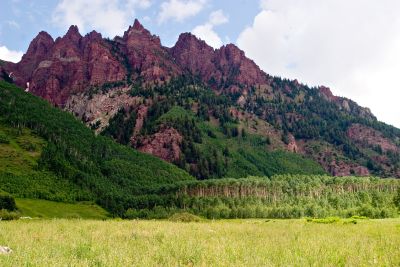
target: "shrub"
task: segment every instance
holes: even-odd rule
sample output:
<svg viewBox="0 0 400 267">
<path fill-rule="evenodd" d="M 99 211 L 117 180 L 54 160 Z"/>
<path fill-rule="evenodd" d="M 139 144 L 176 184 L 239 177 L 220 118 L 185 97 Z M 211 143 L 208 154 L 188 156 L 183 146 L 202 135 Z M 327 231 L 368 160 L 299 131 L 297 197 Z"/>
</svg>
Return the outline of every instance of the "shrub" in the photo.
<svg viewBox="0 0 400 267">
<path fill-rule="evenodd" d="M 311 222 L 318 223 L 327 224 L 336 223 L 340 221 L 340 218 L 338 217 L 329 217 L 325 218 L 307 218 L 307 222 Z"/>
<path fill-rule="evenodd" d="M 172 215 L 169 219 L 170 221 L 177 222 L 198 222 L 202 221 L 202 218 L 200 217 L 187 212 L 182 212 L 180 213 L 176 213 Z"/>
<path fill-rule="evenodd" d="M 342 223 L 347 224 L 357 224 L 357 220 L 355 219 L 348 219 L 350 220 L 346 220 Z"/>
<path fill-rule="evenodd" d="M 129 209 L 125 212 L 123 217 L 127 219 L 133 219 L 140 218 L 140 212 L 138 210 L 130 208 L 131 209 Z"/>
<path fill-rule="evenodd" d="M 16 220 L 20 218 L 20 216 L 19 212 L 9 211 L 5 209 L 1 209 L 0 212 L 0 220 Z"/>
<path fill-rule="evenodd" d="M 9 138 L 4 132 L 0 131 L 0 144 L 9 144 L 10 140 Z"/>
<path fill-rule="evenodd" d="M 15 201 L 13 197 L 7 194 L 1 193 L 0 194 L 0 209 L 4 209 L 9 211 L 13 211 L 17 209 Z"/>
</svg>

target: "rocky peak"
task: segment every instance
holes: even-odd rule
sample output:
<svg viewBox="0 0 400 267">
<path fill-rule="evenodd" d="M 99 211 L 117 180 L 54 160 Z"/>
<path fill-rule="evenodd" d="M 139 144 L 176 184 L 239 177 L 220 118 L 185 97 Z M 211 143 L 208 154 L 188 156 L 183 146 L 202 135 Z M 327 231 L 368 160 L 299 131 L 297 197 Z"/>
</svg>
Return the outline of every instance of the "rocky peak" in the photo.
<svg viewBox="0 0 400 267">
<path fill-rule="evenodd" d="M 244 52 L 235 45 L 231 43 L 216 50 L 216 56 L 215 61 L 219 69 L 221 69 L 223 73 L 224 80 L 230 80 L 234 83 L 241 84 L 247 87 L 259 85 L 267 84 L 267 76 L 259 67 L 255 62 L 246 57 Z"/>
<path fill-rule="evenodd" d="M 86 35 L 85 38 L 91 41 L 101 41 L 102 39 L 102 35 L 99 33 L 95 31 L 92 31 Z"/>
<path fill-rule="evenodd" d="M 31 59 L 36 59 L 35 61 L 44 57 L 49 51 L 52 47 L 54 43 L 54 41 L 52 37 L 46 32 L 45 31 L 41 31 L 31 42 L 27 51 L 22 57 L 22 61 L 33 60 Z"/>
<path fill-rule="evenodd" d="M 174 47 L 170 50 L 177 63 L 183 68 L 194 74 L 198 74 L 202 77 L 203 81 L 207 83 L 211 82 L 210 86 L 220 90 L 220 87 L 235 87 L 234 83 L 240 83 L 249 86 L 266 83 L 266 76 L 255 63 L 246 57 L 243 51 L 233 44 L 229 44 L 216 50 L 209 46 L 203 41 L 199 39 L 191 33 L 185 33 L 180 35 L 178 40 Z M 231 84 L 219 84 L 224 82 L 229 80 Z"/>
<path fill-rule="evenodd" d="M 127 42 L 127 45 L 140 45 L 145 46 L 149 44 L 150 43 L 154 44 L 158 46 L 161 46 L 161 42 L 158 36 L 152 35 L 149 30 L 145 29 L 143 25 L 136 19 L 135 20 L 133 26 L 129 26 L 128 30 L 124 32 L 123 39 L 123 40 Z"/>
<path fill-rule="evenodd" d="M 202 50 L 213 51 L 215 50 L 204 41 L 199 39 L 194 35 L 190 33 L 183 33 L 179 36 L 178 40 L 172 50 L 176 51 L 183 50 L 201 51 Z"/>
<path fill-rule="evenodd" d="M 245 57 L 245 53 L 236 46 L 237 45 L 231 44 L 227 44 L 229 45 L 223 46 L 216 51 L 218 51 L 220 56 L 224 58 L 227 62 L 235 64 L 239 64 L 242 61 L 248 59 Z"/>
<path fill-rule="evenodd" d="M 23 56 L 21 60 L 18 64 L 13 65 L 9 72 L 13 72 L 13 78 L 15 83 L 20 86 L 25 88 L 26 84 L 31 78 L 33 72 L 41 61 L 42 61 L 50 54 L 52 49 L 54 45 L 54 41 L 52 37 L 45 31 L 41 31 L 31 42 L 26 53 Z"/>
<path fill-rule="evenodd" d="M 63 39 L 67 39 L 73 42 L 73 43 L 78 44 L 82 36 L 79 32 L 79 30 L 77 26 L 75 25 L 71 25 L 65 36 L 64 35 Z"/>
<path fill-rule="evenodd" d="M 328 87 L 324 86 L 320 86 L 319 88 L 318 86 L 319 93 L 321 97 L 328 101 L 336 104 L 340 109 L 357 116 L 359 116 L 363 118 L 368 119 L 376 120 L 376 118 L 372 113 L 369 108 L 365 108 L 358 105 L 358 104 L 351 100 L 346 98 L 333 95 L 332 91 Z"/>
<path fill-rule="evenodd" d="M 178 64 L 182 66 L 186 70 L 194 74 L 199 74 L 203 76 L 209 76 L 213 73 L 210 72 L 215 72 L 215 66 L 213 62 L 215 55 L 214 49 L 206 44 L 205 42 L 199 39 L 191 33 L 184 33 L 179 36 L 178 40 L 175 45 L 175 46 L 170 49 L 171 54 Z"/>
<path fill-rule="evenodd" d="M 140 23 L 138 19 L 135 19 L 133 26 L 133 29 L 139 31 L 144 31 L 145 29 L 141 23 Z"/>
<path fill-rule="evenodd" d="M 329 101 L 333 102 L 338 100 L 338 97 L 333 95 L 333 94 L 330 89 L 330 88 L 323 86 L 321 86 L 318 88 L 322 97 Z"/>
<path fill-rule="evenodd" d="M 143 80 L 143 82 L 147 84 L 162 83 L 169 80 L 173 77 L 180 75 L 181 71 L 172 59 L 170 54 L 168 53 L 168 49 L 162 46 L 159 37 L 151 34 L 138 20 L 135 20 L 134 24 L 125 32 L 122 38 L 115 38 L 121 51 L 125 52 L 131 67 L 137 73 L 133 73 L 132 79 L 136 79 L 139 75 Z"/>
</svg>

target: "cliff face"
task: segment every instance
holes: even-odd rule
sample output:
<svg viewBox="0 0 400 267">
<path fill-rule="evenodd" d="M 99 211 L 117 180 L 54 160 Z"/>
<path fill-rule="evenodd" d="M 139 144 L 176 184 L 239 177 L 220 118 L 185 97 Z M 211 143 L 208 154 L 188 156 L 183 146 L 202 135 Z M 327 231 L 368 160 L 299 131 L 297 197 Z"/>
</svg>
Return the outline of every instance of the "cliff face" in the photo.
<svg viewBox="0 0 400 267">
<path fill-rule="evenodd" d="M 117 37 L 115 40 L 118 47 L 124 54 L 127 59 L 131 69 L 130 77 L 134 80 L 140 76 L 144 84 L 149 84 L 162 83 L 170 80 L 171 78 L 182 74 L 180 69 L 171 58 L 166 48 L 162 46 L 159 37 L 153 35 L 146 29 L 142 26 L 138 20 L 135 20 L 134 24 L 125 32 L 122 38 Z"/>
<path fill-rule="evenodd" d="M 199 76 L 203 82 L 217 90 L 224 90 L 228 92 L 234 92 L 239 90 L 239 85 L 247 88 L 254 86 L 268 83 L 267 76 L 254 62 L 246 57 L 244 53 L 239 48 L 232 44 L 227 45 L 215 50 L 204 42 L 193 35 L 189 33 L 181 34 L 175 46 L 171 48 L 171 53 L 178 64 L 185 70 L 193 75 Z"/>
<path fill-rule="evenodd" d="M 159 37 L 151 34 L 138 20 L 121 35 L 112 40 L 102 38 L 101 34 L 93 31 L 83 37 L 76 26 L 71 26 L 65 35 L 54 40 L 48 33 L 42 31 L 35 37 L 19 63 L 0 62 L 0 79 L 9 80 L 56 105 L 73 113 L 100 134 L 121 109 L 130 110 L 133 114 L 125 114 L 121 126 L 125 141 L 130 140 L 131 146 L 171 162 L 177 162 L 186 169 L 215 172 L 211 175 L 221 175 L 221 165 L 228 166 L 229 158 L 215 166 L 200 157 L 195 145 L 191 145 L 195 131 L 201 131 L 186 120 L 183 127 L 160 122 L 158 118 L 175 106 L 183 107 L 198 120 L 218 128 L 225 139 L 239 136 L 245 138 L 246 133 L 263 138 L 254 149 L 260 151 L 284 150 L 303 155 L 318 162 L 326 171 L 334 175 L 362 175 L 377 174 L 387 176 L 400 176 L 400 166 L 394 162 L 400 157 L 400 132 L 395 128 L 379 123 L 369 109 L 358 106 L 354 101 L 333 95 L 328 87 L 310 88 L 298 82 L 273 77 L 265 73 L 236 46 L 230 44 L 214 49 L 190 33 L 182 33 L 173 48 L 163 47 Z M 215 138 L 209 130 L 196 135 L 208 135 Z M 221 155 L 213 152 L 214 161 L 220 160 Z"/>
<path fill-rule="evenodd" d="M 20 62 L 11 66 L 9 72 L 13 72 L 13 78 L 16 84 L 24 88 L 28 88 L 30 92 L 42 97 L 59 106 L 63 106 L 71 95 L 81 92 L 92 86 L 101 85 L 107 82 L 112 82 L 124 80 L 126 75 L 126 71 L 124 67 L 117 59 L 113 57 L 107 44 L 100 34 L 94 31 L 83 37 L 80 34 L 76 26 L 71 26 L 65 36 L 58 38 L 54 41 L 51 36 L 44 32 L 40 32 L 31 43 L 26 54 L 25 54 Z"/>
</svg>

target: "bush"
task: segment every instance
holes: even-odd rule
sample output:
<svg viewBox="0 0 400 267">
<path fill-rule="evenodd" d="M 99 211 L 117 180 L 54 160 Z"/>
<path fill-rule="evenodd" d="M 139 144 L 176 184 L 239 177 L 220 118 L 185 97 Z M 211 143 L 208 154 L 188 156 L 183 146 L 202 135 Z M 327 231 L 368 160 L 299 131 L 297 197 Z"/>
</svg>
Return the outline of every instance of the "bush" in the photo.
<svg viewBox="0 0 400 267">
<path fill-rule="evenodd" d="M 4 209 L 10 211 L 15 211 L 17 209 L 15 201 L 13 197 L 7 194 L 1 193 L 0 194 L 0 209 Z"/>
<path fill-rule="evenodd" d="M 9 144 L 10 140 L 9 138 L 4 132 L 0 131 L 0 144 Z"/>
<path fill-rule="evenodd" d="M 200 217 L 187 212 L 182 212 L 180 213 L 176 213 L 172 215 L 169 219 L 170 221 L 177 222 L 198 222 L 202 221 L 202 218 Z"/>
<path fill-rule="evenodd" d="M 329 217 L 325 218 L 307 218 L 307 222 L 311 222 L 318 223 L 327 224 L 336 223 L 340 221 L 340 218 L 338 217 Z"/>
<path fill-rule="evenodd" d="M 0 220 L 16 220 L 20 218 L 20 216 L 19 212 L 9 211 L 5 209 L 1 209 L 0 212 Z"/>
<path fill-rule="evenodd" d="M 348 220 L 346 220 L 342 223 L 347 224 L 357 224 L 357 220 L 356 219 L 352 219 L 352 218 Z"/>
</svg>

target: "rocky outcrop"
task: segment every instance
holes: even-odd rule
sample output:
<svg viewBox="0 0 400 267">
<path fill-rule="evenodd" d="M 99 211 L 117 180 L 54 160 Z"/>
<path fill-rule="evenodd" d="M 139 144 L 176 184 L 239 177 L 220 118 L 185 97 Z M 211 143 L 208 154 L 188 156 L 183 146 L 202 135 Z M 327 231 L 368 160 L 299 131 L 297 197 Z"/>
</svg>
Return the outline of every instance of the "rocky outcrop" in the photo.
<svg viewBox="0 0 400 267">
<path fill-rule="evenodd" d="M 13 252 L 12 249 L 11 249 L 8 247 L 4 246 L 0 246 L 0 254 L 9 254 Z"/>
<path fill-rule="evenodd" d="M 296 142 L 295 138 L 292 134 L 288 134 L 288 139 L 287 150 L 291 152 L 296 153 L 300 150 L 299 149 Z"/>
<path fill-rule="evenodd" d="M 337 148 L 331 144 L 319 141 L 315 141 L 299 140 L 297 143 L 298 148 L 297 152 L 314 159 L 317 162 L 323 167 L 325 171 L 334 176 L 370 176 L 370 171 L 366 167 L 359 164 L 343 156 L 341 152 Z"/>
<path fill-rule="evenodd" d="M 63 107 L 70 96 L 84 91 L 92 86 L 98 86 L 107 83 L 124 80 L 126 76 L 126 72 L 125 68 L 118 60 L 114 58 L 101 34 L 94 31 L 83 37 L 80 34 L 77 26 L 71 26 L 65 36 L 58 38 L 54 41 L 50 35 L 45 32 L 40 32 L 36 38 L 31 42 L 27 52 L 22 58 L 20 62 L 8 68 L 8 72 L 13 72 L 13 79 L 16 84 L 25 88 L 26 84 L 29 83 L 29 91 L 48 100 L 54 104 Z"/>
<path fill-rule="evenodd" d="M 137 112 L 137 116 L 134 130 L 134 134 L 135 136 L 139 134 L 143 127 L 144 123 L 145 120 L 147 116 L 148 108 L 146 105 L 140 105 Z"/>
<path fill-rule="evenodd" d="M 175 129 L 170 127 L 166 127 L 161 129 L 156 133 L 150 136 L 143 138 L 139 140 L 133 140 L 137 149 L 143 152 L 151 154 L 169 162 L 176 162 L 180 157 L 181 151 L 180 146 L 183 140 L 182 135 Z"/>
<path fill-rule="evenodd" d="M 172 59 L 168 51 L 168 49 L 162 46 L 159 37 L 151 34 L 137 19 L 134 23 L 124 34 L 123 37 L 116 37 L 115 41 L 120 50 L 125 54 L 132 70 L 132 78 L 134 79 L 139 77 L 145 84 L 154 84 L 163 83 L 170 80 L 171 78 L 182 74 L 182 72 Z"/>
<path fill-rule="evenodd" d="M 330 89 L 330 88 L 324 86 L 320 86 L 319 88 L 320 94 L 322 97 L 328 101 L 332 102 L 336 102 L 339 98 L 339 97 L 333 95 L 333 94 Z"/>
<path fill-rule="evenodd" d="M 181 34 L 175 46 L 171 48 L 171 53 L 175 60 L 182 68 L 190 73 L 199 77 L 213 88 L 219 90 L 224 89 L 231 92 L 239 91 L 238 85 L 249 87 L 268 83 L 267 76 L 254 62 L 246 57 L 243 51 L 236 46 L 232 44 L 227 45 L 215 50 L 197 37 L 189 33 Z"/>
<path fill-rule="evenodd" d="M 140 99 L 137 97 L 131 97 L 127 93 L 130 89 L 126 86 L 121 88 L 116 88 L 106 93 L 99 92 L 87 95 L 83 93 L 71 96 L 65 104 L 65 110 L 70 112 L 83 121 L 89 126 L 95 129 L 97 133 L 101 132 L 104 128 L 108 126 L 109 120 L 122 108 L 128 110 L 134 108 L 140 104 Z"/>
<path fill-rule="evenodd" d="M 323 86 L 321 86 L 317 89 L 319 89 L 319 95 L 326 100 L 334 103 L 342 110 L 353 115 L 364 118 L 365 119 L 369 119 L 376 120 L 376 117 L 374 116 L 369 108 L 361 107 L 351 100 L 346 98 L 336 96 L 331 92 L 330 88 Z"/>
<path fill-rule="evenodd" d="M 115 37 L 113 41 L 103 39 L 101 35 L 94 31 L 83 37 L 76 26 L 71 26 L 65 35 L 54 40 L 47 32 L 40 32 L 32 41 L 27 52 L 19 63 L 15 64 L 9 63 L 4 68 L 6 73 L 13 73 L 14 82 L 25 89 L 28 82 L 29 91 L 48 100 L 58 106 L 64 107 L 69 97 L 86 91 L 93 87 L 120 81 L 140 81 L 142 86 L 160 84 L 183 74 L 195 74 L 216 90 L 224 90 L 228 92 L 241 93 L 245 96 L 251 86 L 268 84 L 267 75 L 235 45 L 230 44 L 215 50 L 193 35 L 189 33 L 182 34 L 173 48 L 162 47 L 159 37 L 152 34 L 136 19 L 134 23 L 121 37 Z"/>
<path fill-rule="evenodd" d="M 334 176 L 368 176 L 371 174 L 370 173 L 367 167 L 361 166 L 357 164 L 343 161 L 332 161 L 327 167 L 328 172 Z"/>
<path fill-rule="evenodd" d="M 384 137 L 382 133 L 372 128 L 357 123 L 350 126 L 347 131 L 347 136 L 361 146 L 378 147 L 384 152 L 390 151 L 394 152 L 398 152 L 400 149 L 392 141 L 385 137 Z"/>
</svg>

